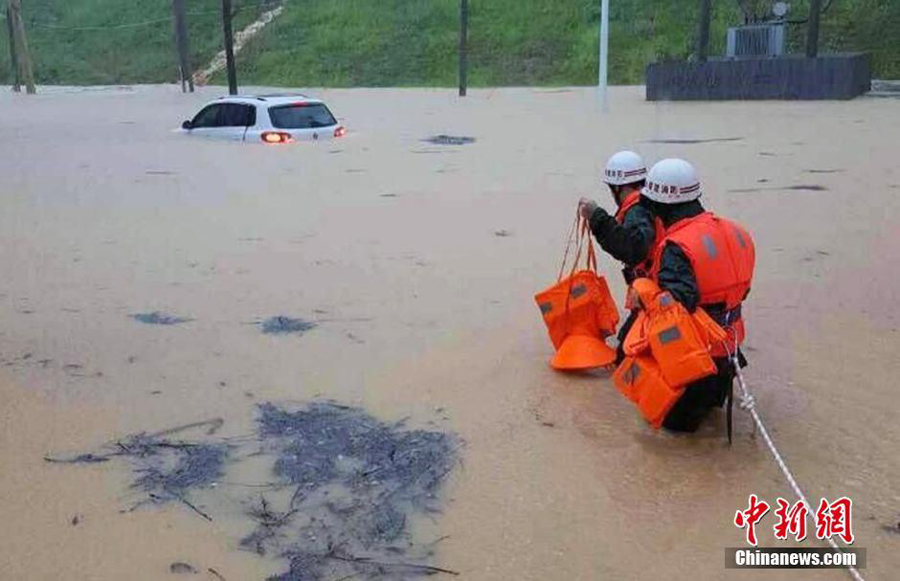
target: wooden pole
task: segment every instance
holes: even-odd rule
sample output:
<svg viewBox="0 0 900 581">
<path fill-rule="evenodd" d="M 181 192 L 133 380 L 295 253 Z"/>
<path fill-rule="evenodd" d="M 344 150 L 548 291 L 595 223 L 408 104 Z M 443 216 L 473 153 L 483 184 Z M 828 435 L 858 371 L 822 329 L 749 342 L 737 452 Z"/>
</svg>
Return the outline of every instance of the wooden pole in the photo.
<svg viewBox="0 0 900 581">
<path fill-rule="evenodd" d="M 807 36 L 806 53 L 808 58 L 815 58 L 818 56 L 819 32 L 822 0 L 810 0 L 810 8 L 807 32 Z"/>
<path fill-rule="evenodd" d="M 226 59 L 226 64 L 229 88 L 229 95 L 236 95 L 238 91 L 234 57 L 232 23 L 232 15 L 231 0 L 222 0 L 222 9 L 223 31 Z"/>
<path fill-rule="evenodd" d="M 468 64 L 467 53 L 468 49 L 467 45 L 468 35 L 468 0 L 460 0 L 460 22 L 459 45 L 459 96 L 466 96 L 467 92 L 467 70 Z"/>
<path fill-rule="evenodd" d="M 17 58 L 16 53 L 15 33 L 12 15 L 10 8 L 7 5 L 6 17 L 9 41 L 9 49 L 11 72 L 13 77 L 12 90 L 15 92 L 21 92 L 21 84 Z"/>
<path fill-rule="evenodd" d="M 15 46 L 15 50 L 18 63 L 18 69 L 20 73 L 28 94 L 32 94 L 36 93 L 36 89 L 34 81 L 32 62 L 28 48 L 23 21 L 21 17 L 21 0 L 8 0 L 8 6 L 14 32 Z"/>
<path fill-rule="evenodd" d="M 181 75 L 182 92 L 186 92 L 186 83 L 189 88 L 190 92 L 194 92 L 193 72 L 190 60 L 189 41 L 189 36 L 185 14 L 184 0 L 173 0 L 172 6 L 173 10 L 175 41 L 179 59 L 179 67 Z"/>
<path fill-rule="evenodd" d="M 698 33 L 697 56 L 698 62 L 703 63 L 707 61 L 708 57 L 710 29 L 711 15 L 711 0 L 700 0 L 699 28 Z"/>
</svg>

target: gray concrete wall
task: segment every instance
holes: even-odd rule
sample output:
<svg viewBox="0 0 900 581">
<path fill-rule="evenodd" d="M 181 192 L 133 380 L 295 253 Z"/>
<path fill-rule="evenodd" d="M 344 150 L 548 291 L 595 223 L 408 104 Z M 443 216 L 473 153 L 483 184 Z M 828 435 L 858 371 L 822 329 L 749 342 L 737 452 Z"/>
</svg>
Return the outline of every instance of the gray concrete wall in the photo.
<svg viewBox="0 0 900 581">
<path fill-rule="evenodd" d="M 743 100 L 766 99 L 798 100 L 851 99 L 869 91 L 871 86 L 871 73 L 867 54 L 862 53 L 825 55 L 812 59 L 799 56 L 790 56 L 774 58 L 711 59 L 706 63 L 686 62 L 653 63 L 647 67 L 647 100 Z"/>
</svg>

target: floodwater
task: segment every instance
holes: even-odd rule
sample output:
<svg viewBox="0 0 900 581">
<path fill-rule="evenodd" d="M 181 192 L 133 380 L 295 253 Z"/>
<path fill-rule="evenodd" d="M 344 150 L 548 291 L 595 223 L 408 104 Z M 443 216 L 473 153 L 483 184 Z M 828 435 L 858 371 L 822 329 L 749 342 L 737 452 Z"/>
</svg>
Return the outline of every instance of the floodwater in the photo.
<svg viewBox="0 0 900 581">
<path fill-rule="evenodd" d="M 792 494 L 745 413 L 736 412 L 736 445 L 726 447 L 722 413 L 693 437 L 675 437 L 647 428 L 605 375 L 566 377 L 549 370 L 550 344 L 531 296 L 555 281 L 576 201 L 593 194 L 609 209 L 612 200 L 598 184 L 600 163 L 619 147 L 635 147 L 650 159 L 680 155 L 694 162 L 703 176 L 706 207 L 743 222 L 755 235 L 758 255 L 754 288 L 747 304 L 749 381 L 772 434 L 810 499 L 852 497 L 856 546 L 868 549 L 867 579 L 893 579 L 900 564 L 900 432 L 896 378 L 900 369 L 900 175 L 895 156 L 900 114 L 896 99 L 811 103 L 646 104 L 639 88 L 612 89 L 610 113 L 603 115 L 591 90 L 475 90 L 462 101 L 446 90 L 318 90 L 351 133 L 338 141 L 280 147 L 194 140 L 172 131 L 220 88 L 183 96 L 174 86 L 0 94 L 0 405 L 3 429 L 0 441 L 0 579 L 170 579 L 170 563 L 187 562 L 208 579 L 261 580 L 284 566 L 238 549 L 251 527 L 240 505 L 207 502 L 211 523 L 177 504 L 122 513 L 134 500 L 125 463 L 81 466 L 44 463 L 43 455 L 92 451 L 113 438 L 222 416 L 225 435 L 247 432 L 260 402 L 327 398 L 362 407 L 387 422 L 410 416 L 413 426 L 435 421 L 465 439 L 461 464 L 445 486 L 443 515 L 417 528 L 439 541 L 435 564 L 475 580 L 714 579 L 843 579 L 844 571 L 725 571 L 723 549 L 744 542 L 731 520 L 752 492 L 773 503 Z M 263 334 L 259 323 L 277 315 L 317 323 L 302 334 Z M 142 312 L 189 319 L 174 325 L 146 325 L 131 317 Z M 437 145 L 423 140 L 440 135 L 476 138 L 465 145 Z M 617 298 L 624 295 L 616 264 L 602 259 Z M 771 514 L 759 532 L 763 546 L 774 544 Z M 268 478 L 251 470 L 239 476 L 244 484 Z"/>
</svg>

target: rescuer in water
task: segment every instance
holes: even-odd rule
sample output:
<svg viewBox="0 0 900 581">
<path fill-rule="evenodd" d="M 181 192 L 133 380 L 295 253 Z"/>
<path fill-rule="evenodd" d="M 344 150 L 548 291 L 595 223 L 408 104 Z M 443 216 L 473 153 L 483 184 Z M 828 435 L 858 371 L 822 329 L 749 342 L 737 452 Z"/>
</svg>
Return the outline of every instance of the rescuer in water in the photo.
<svg viewBox="0 0 900 581">
<path fill-rule="evenodd" d="M 627 378 L 634 384 L 623 387 L 642 410 L 654 410 L 658 417 L 650 423 L 661 422 L 662 427 L 676 431 L 695 431 L 710 410 L 729 401 L 729 420 L 732 385 L 735 374 L 733 355 L 743 367 L 746 363 L 739 349 L 745 334 L 741 307 L 750 290 L 755 262 L 755 252 L 752 237 L 742 226 L 705 210 L 700 202 L 701 185 L 693 165 L 681 159 L 664 159 L 652 167 L 642 191 L 642 203 L 662 224 L 664 231 L 650 255 L 652 262 L 648 278 L 635 280 L 632 289 L 658 288 L 658 306 L 666 304 L 668 294 L 697 320 L 698 315 L 708 315 L 723 338 L 705 344 L 694 352 L 712 361 L 706 376 L 683 385 L 669 383 L 664 389 L 658 384 L 648 387 L 647 374 L 633 373 Z M 649 339 L 658 364 L 676 372 L 691 364 L 691 359 L 658 361 L 668 348 L 677 353 L 677 345 L 703 325 L 691 325 L 679 333 L 672 325 Z M 683 325 L 686 314 L 680 318 L 667 306 L 656 312 L 668 310 L 669 319 Z M 635 325 L 636 336 L 640 333 L 639 325 Z M 651 360 L 646 369 L 654 368 Z"/>
<path fill-rule="evenodd" d="M 602 180 L 608 185 L 617 208 L 615 215 L 610 215 L 595 202 L 584 198 L 579 202 L 582 216 L 589 221 L 592 232 L 603 250 L 624 264 L 623 275 L 628 286 L 636 278 L 649 276 L 652 268 L 652 252 L 662 232 L 662 224 L 652 211 L 652 201 L 643 196 L 641 192 L 645 185 L 647 174 L 646 166 L 641 156 L 634 151 L 619 151 L 608 159 Z M 621 327 L 618 335 L 617 364 L 624 358 L 621 346 L 636 316 L 636 310 L 632 309 L 630 314 Z"/>
</svg>

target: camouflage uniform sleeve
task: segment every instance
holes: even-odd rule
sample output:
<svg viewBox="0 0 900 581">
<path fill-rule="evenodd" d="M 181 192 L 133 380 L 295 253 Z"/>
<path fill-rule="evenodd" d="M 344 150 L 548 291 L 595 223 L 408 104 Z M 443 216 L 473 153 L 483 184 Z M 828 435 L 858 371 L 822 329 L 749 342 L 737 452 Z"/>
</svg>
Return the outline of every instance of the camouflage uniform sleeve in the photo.
<svg viewBox="0 0 900 581">
<path fill-rule="evenodd" d="M 652 249 L 652 245 L 656 235 L 655 223 L 652 215 L 649 210 L 640 205 L 636 205 L 628 211 L 622 224 L 618 224 L 614 218 L 601 208 L 595 211 L 590 220 L 591 229 L 598 242 L 604 251 L 628 266 L 632 267 L 644 261 Z"/>
</svg>

